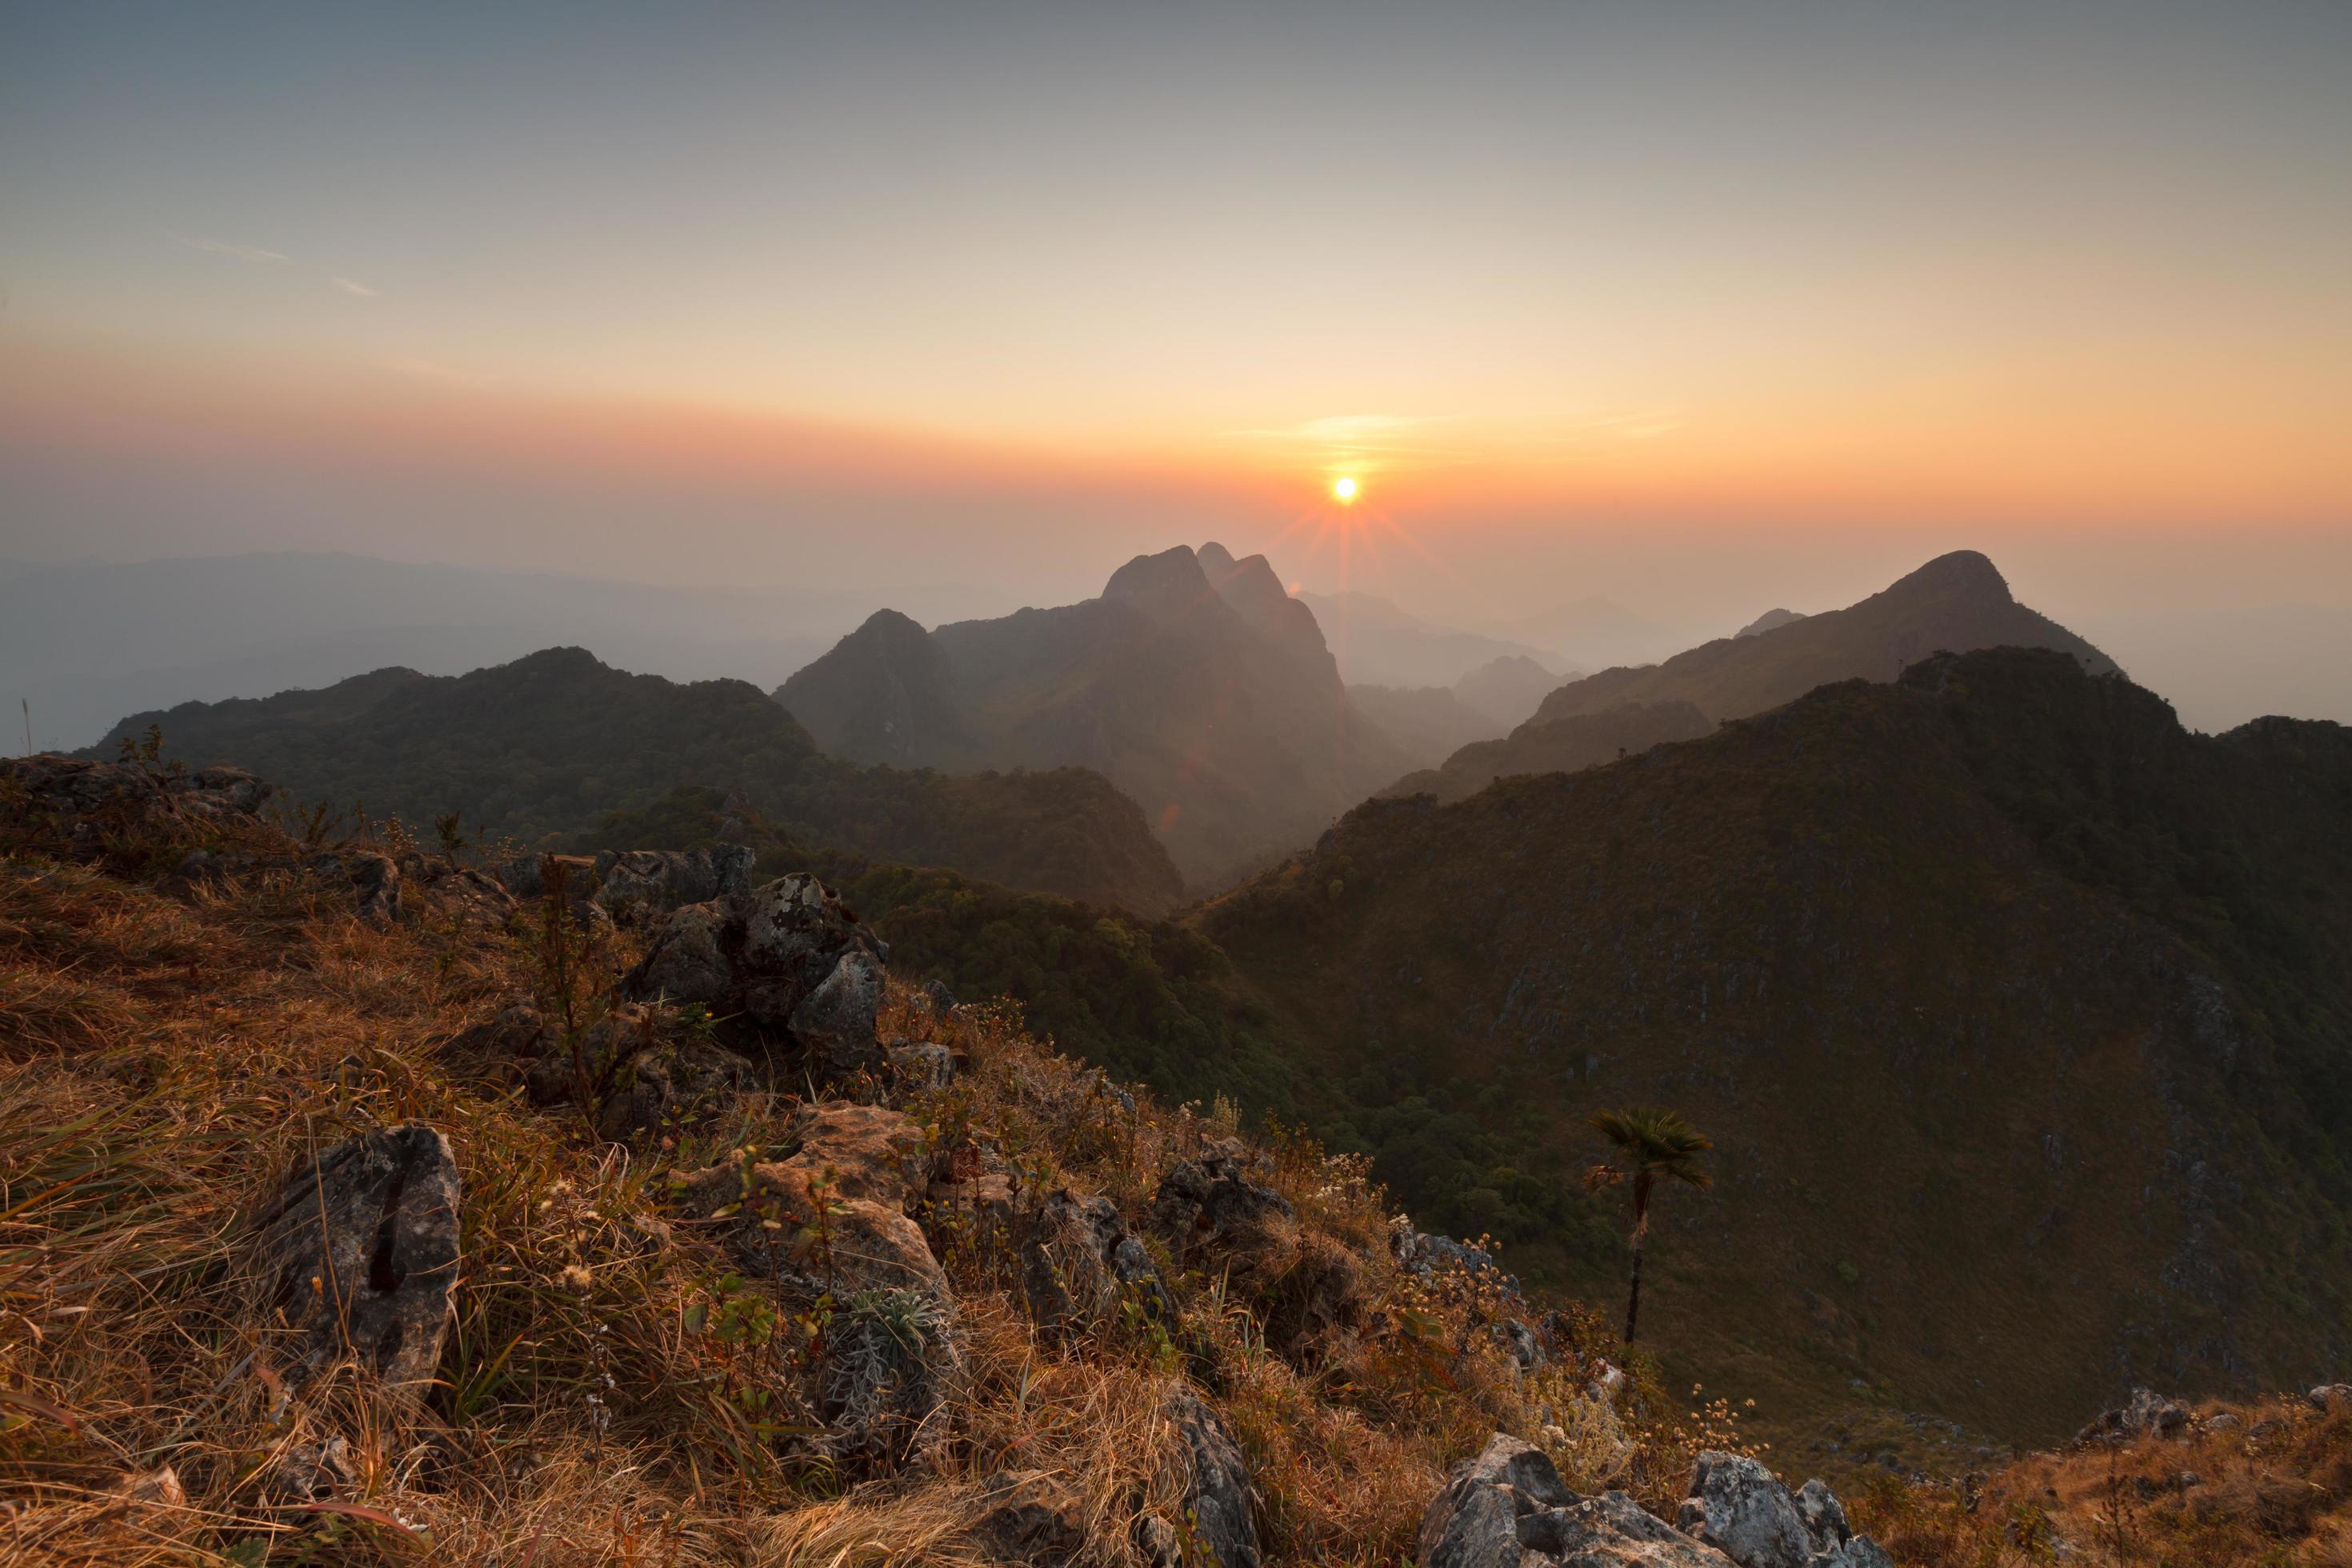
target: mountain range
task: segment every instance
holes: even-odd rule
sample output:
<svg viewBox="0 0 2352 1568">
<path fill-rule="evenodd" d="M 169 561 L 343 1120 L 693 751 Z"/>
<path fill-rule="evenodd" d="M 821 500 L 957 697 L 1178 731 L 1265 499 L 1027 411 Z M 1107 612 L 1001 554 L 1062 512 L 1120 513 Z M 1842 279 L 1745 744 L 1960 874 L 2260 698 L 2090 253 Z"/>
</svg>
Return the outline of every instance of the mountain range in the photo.
<svg viewBox="0 0 2352 1568">
<path fill-rule="evenodd" d="M 1936 652 L 2007 646 L 2058 648 L 2074 656 L 2093 674 L 2115 670 L 2115 662 L 2066 628 L 2016 602 L 1989 558 L 1963 550 L 1936 558 L 1885 589 L 1843 610 L 1765 625 L 1770 615 L 1735 637 L 1717 639 L 1651 666 L 1612 668 L 1561 686 L 1546 697 L 1531 722 L 1597 711 L 1623 701 L 1688 701 L 1711 719 L 1740 718 L 1791 700 L 1822 684 L 1853 679 L 1892 680 L 1906 666 Z"/>
<path fill-rule="evenodd" d="M 468 834 L 541 847 L 583 829 L 610 813 L 648 805 L 683 783 L 734 788 L 801 841 L 911 864 L 951 867 L 990 880 L 1152 914 L 1177 901 L 1181 880 L 1132 801 L 1085 769 L 957 775 L 854 764 L 820 754 L 803 727 L 756 688 L 736 679 L 682 683 L 612 669 L 581 648 L 555 648 L 454 678 L 395 668 L 267 699 L 191 704 L 127 717 L 87 755 L 106 758 L 154 726 L 168 755 L 197 766 L 233 762 L 273 781 L 299 803 L 405 820 L 413 833 L 454 812 Z"/>
<path fill-rule="evenodd" d="M 826 752 L 856 761 L 946 769 L 1081 766 L 1098 770 L 1140 805 L 1190 884 L 1207 890 L 1310 839 L 1339 813 L 1411 765 L 1412 756 L 1355 707 L 1309 606 L 1288 595 L 1263 555 L 1238 559 L 1215 543 L 1137 557 L 1115 572 L 1096 599 L 925 630 L 898 612 L 881 611 L 775 691 Z"/>
<path fill-rule="evenodd" d="M 2084 1408 L 2132 1381 L 2210 1389 L 2319 1376 L 2352 1359 L 2352 732 L 2331 723 L 2265 719 L 2214 739 L 2185 732 L 2165 703 L 2068 647 L 1932 655 L 1895 682 L 1844 679 L 1701 738 L 1579 773 L 1507 778 L 1452 805 L 1415 797 L 1366 804 L 1316 847 L 1192 913 L 1307 1079 L 1334 1091 L 1321 1123 L 1426 1215 L 1456 1234 L 1493 1233 L 1516 1268 L 1605 1287 L 1622 1263 L 1622 1242 L 1580 1189 L 1575 1128 L 1602 1107 L 1671 1104 L 1715 1138 L 1713 1192 L 1664 1199 L 1653 1255 L 1659 1342 L 1690 1379 L 1752 1393 L 1800 1424 L 1901 1411 L 2022 1442 L 2063 1434 Z"/>
<path fill-rule="evenodd" d="M 1581 1119 L 1612 1104 L 1673 1104 L 1716 1137 L 1717 1186 L 1663 1210 L 1654 1250 L 1656 1342 L 1675 1374 L 1766 1396 L 1780 1430 L 1931 1416 L 1977 1438 L 2038 1441 L 2137 1377 L 2194 1390 L 2288 1381 L 2351 1352 L 2352 1252 L 2341 1218 L 2352 1198 L 2352 740 L 2337 726 L 2273 719 L 2203 738 L 2081 638 L 2021 605 L 1981 555 L 1944 556 L 1861 603 L 1559 687 L 1524 725 L 1456 748 L 1441 769 L 1405 771 L 1482 716 L 1452 687 L 1348 689 L 1316 618 L 1264 561 L 1206 545 L 1136 557 L 1082 604 L 938 627 L 883 610 L 768 696 L 746 682 L 632 676 L 569 647 L 449 678 L 391 667 L 311 689 L 132 715 L 93 754 L 160 726 L 168 755 L 248 766 L 294 797 L 551 847 L 613 849 L 751 842 L 765 872 L 810 868 L 842 884 L 911 975 L 1016 1001 L 1062 1047 L 1183 1099 L 1227 1099 L 1360 1154 L 1426 1226 L 1495 1237 L 1527 1279 L 1603 1289 L 1622 1266 L 1622 1233 L 1580 1181 Z"/>
<path fill-rule="evenodd" d="M 1411 773 L 1381 792 L 1389 796 L 1427 792 L 1445 800 L 1465 799 L 1503 775 L 1570 771 L 1706 733 L 1717 720 L 1754 713 L 1828 682 L 1848 679 L 1884 679 L 1927 651 L 1964 651 L 1996 646 L 2045 647 L 2064 649 L 2093 671 L 2113 670 L 2113 662 L 2064 627 L 2015 603 L 1990 561 L 1971 552 L 1940 557 L 1847 609 L 1808 617 L 1783 609 L 1769 612 L 1736 634 L 1653 666 L 1612 670 L 1557 685 L 1541 698 L 1531 717 L 1504 738 L 1476 742 L 1450 755 L 1441 766 Z"/>
</svg>

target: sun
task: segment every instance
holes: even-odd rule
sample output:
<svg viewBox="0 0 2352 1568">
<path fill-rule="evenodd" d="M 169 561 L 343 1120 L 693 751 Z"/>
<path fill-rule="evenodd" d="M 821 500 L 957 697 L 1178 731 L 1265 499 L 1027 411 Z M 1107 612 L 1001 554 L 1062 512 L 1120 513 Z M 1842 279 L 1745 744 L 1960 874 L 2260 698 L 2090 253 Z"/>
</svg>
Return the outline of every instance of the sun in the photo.
<svg viewBox="0 0 2352 1568">
<path fill-rule="evenodd" d="M 1330 487 L 1332 497 L 1341 504 L 1351 504 L 1358 495 L 1358 482 L 1354 477 L 1342 475 L 1333 479 Z"/>
</svg>

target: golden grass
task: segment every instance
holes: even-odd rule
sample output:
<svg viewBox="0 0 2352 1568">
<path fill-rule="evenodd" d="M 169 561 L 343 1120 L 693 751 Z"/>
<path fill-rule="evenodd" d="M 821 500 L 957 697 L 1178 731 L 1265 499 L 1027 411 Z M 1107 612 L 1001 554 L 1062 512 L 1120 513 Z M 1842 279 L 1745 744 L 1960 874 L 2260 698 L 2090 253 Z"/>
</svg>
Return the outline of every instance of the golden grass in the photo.
<svg viewBox="0 0 2352 1568">
<path fill-rule="evenodd" d="M 1299 1256 L 1344 1260 L 1349 1321 L 1286 1349 L 1266 1342 L 1267 1300 L 1199 1268 L 1177 1279 L 1192 1354 L 1146 1324 L 1115 1325 L 1066 1346 L 1042 1342 L 1023 1313 L 1013 1253 L 986 1235 L 946 1248 L 965 1367 L 948 1439 L 920 1466 L 865 1479 L 838 1473 L 803 1445 L 823 1324 L 768 1310 L 713 1243 L 665 1215 L 668 1175 L 783 1139 L 798 1100 L 787 1086 L 747 1096 L 711 1123 L 635 1148 L 586 1136 L 579 1116 L 530 1110 L 509 1068 L 452 1044 L 541 982 L 530 937 L 425 920 L 387 929 L 358 923 L 321 889 L 280 873 L 174 894 L 96 868 L 21 853 L 0 869 L 0 1562 L 128 1565 L 268 1562 L 827 1564 L 974 1562 L 973 1519 L 1009 1500 L 1044 1500 L 1077 1522 L 1086 1563 L 1129 1563 L 1139 1514 L 1179 1515 L 1188 1458 L 1162 1408 L 1167 1393 L 1213 1363 L 1213 1398 L 1250 1461 L 1270 1562 L 1395 1563 L 1447 1468 L 1500 1426 L 1550 1445 L 1573 1480 L 1610 1485 L 1680 1462 L 1667 1425 L 1626 1426 L 1581 1391 L 1577 1361 L 1522 1380 L 1486 1329 L 1500 1304 L 1476 1292 L 1433 1293 L 1389 1260 L 1390 1210 L 1361 1168 L 1291 1137 L 1265 1143 L 1267 1179 L 1297 1205 Z M 438 1385 L 421 1405 L 393 1402 L 349 1367 L 289 1394 L 277 1370 L 287 1357 L 247 1278 L 247 1220 L 315 1150 L 365 1128 L 420 1119 L 448 1133 L 463 1175 L 462 1269 Z M 951 1086 L 906 1106 L 934 1138 L 983 1137 L 1032 1188 L 1105 1193 L 1137 1218 L 1168 1165 L 1234 1131 L 1231 1111 L 1124 1105 L 1098 1071 L 1036 1047 L 1008 1008 L 968 1007 L 937 1018 L 922 997 L 893 989 L 882 1032 L 942 1040 L 968 1064 Z M 597 955 L 586 1005 L 630 957 L 625 942 Z M 295 1482 L 332 1448 L 335 1486 L 307 1499 Z"/>
<path fill-rule="evenodd" d="M 2197 1425 L 2183 1440 L 2147 1439 L 2027 1457 L 1972 1488 L 1928 1488 L 1883 1480 L 1848 1501 L 1857 1527 L 1871 1530 L 1906 1563 L 1924 1568 L 2000 1568 L 2063 1561 L 2093 1568 L 2352 1568 L 2352 1410 L 2319 1411 L 2298 1397 L 2240 1405 L 2218 1403 L 2199 1406 Z"/>
</svg>

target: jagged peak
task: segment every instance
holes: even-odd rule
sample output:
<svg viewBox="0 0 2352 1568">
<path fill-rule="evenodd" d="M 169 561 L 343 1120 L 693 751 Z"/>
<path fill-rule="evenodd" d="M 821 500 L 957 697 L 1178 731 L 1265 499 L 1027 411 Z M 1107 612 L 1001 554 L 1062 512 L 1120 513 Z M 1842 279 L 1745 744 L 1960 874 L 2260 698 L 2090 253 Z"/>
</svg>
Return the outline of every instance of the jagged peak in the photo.
<svg viewBox="0 0 2352 1568">
<path fill-rule="evenodd" d="M 1189 546 L 1179 545 L 1155 554 L 1137 555 L 1110 576 L 1100 596 L 1106 599 L 1157 596 L 1172 591 L 1206 594 L 1211 584 L 1194 551 Z"/>
</svg>

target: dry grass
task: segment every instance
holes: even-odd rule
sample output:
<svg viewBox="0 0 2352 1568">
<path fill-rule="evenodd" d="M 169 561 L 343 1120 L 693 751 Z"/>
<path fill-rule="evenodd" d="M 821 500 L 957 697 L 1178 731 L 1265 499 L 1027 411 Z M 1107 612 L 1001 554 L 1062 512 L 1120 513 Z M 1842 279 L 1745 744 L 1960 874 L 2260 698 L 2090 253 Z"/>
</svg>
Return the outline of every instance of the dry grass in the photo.
<svg viewBox="0 0 2352 1568">
<path fill-rule="evenodd" d="M 2299 1398 L 2247 1405 L 2208 1404 L 2189 1436 L 2176 1440 L 2146 1439 L 2028 1457 L 1974 1487 L 1937 1489 L 1883 1482 L 1849 1502 L 1858 1527 L 1871 1529 L 1906 1563 L 1926 1568 L 2000 1568 L 2063 1561 L 2090 1568 L 2352 1568 L 2352 1410 L 2320 1411 Z"/>
<path fill-rule="evenodd" d="M 542 981 L 531 937 L 423 918 L 388 930 L 358 923 L 322 890 L 286 873 L 168 893 L 144 879 L 163 856 L 81 865 L 22 847 L 0 870 L 0 1561 L 65 1564 L 393 1563 L 839 1564 L 973 1562 L 972 1520 L 1007 1500 L 1044 1500 L 1079 1522 L 1089 1563 L 1129 1563 L 1139 1513 L 1178 1514 L 1187 1459 L 1162 1410 L 1169 1390 L 1201 1374 L 1250 1461 L 1271 1562 L 1397 1562 L 1445 1469 L 1500 1426 L 1545 1442 L 1580 1483 L 1646 1485 L 1682 1462 L 1672 1424 L 1631 1422 L 1582 1392 L 1582 1354 L 1604 1341 L 1580 1318 L 1562 1365 L 1523 1379 L 1486 1328 L 1502 1304 L 1479 1289 L 1436 1292 L 1395 1268 L 1385 1245 L 1393 1216 L 1361 1169 L 1291 1137 L 1264 1143 L 1266 1179 L 1296 1205 L 1296 1254 L 1315 1266 L 1244 1282 L 1197 1267 L 1177 1279 L 1189 1340 L 1139 1321 L 1055 1346 L 1026 1321 L 1004 1239 L 973 1232 L 945 1247 L 965 1367 L 948 1438 L 919 1466 L 877 1476 L 841 1474 L 803 1441 L 824 1325 L 738 1278 L 718 1247 L 664 1214 L 669 1175 L 784 1139 L 797 1100 L 788 1086 L 744 1097 L 713 1122 L 633 1148 L 588 1136 L 578 1116 L 530 1110 L 509 1067 L 452 1044 Z M 463 1271 L 438 1386 L 421 1406 L 396 1405 L 348 1368 L 287 1394 L 279 1334 L 257 1309 L 242 1227 L 289 1172 L 337 1138 L 409 1120 L 446 1130 L 461 1164 Z M 1236 1131 L 1231 1111 L 1126 1104 L 1097 1070 L 1039 1049 L 1008 1010 L 972 1006 L 937 1017 L 920 996 L 892 993 L 883 1033 L 940 1039 L 967 1064 L 951 1086 L 907 1105 L 935 1140 L 984 1138 L 1032 1191 L 1103 1192 L 1139 1218 L 1167 1166 Z M 1276 1344 L 1265 1326 L 1300 1282 L 1347 1297 Z M 625 942 L 596 955 L 586 1005 L 630 957 Z M 333 1479 L 306 1498 L 302 1475 Z"/>
</svg>

